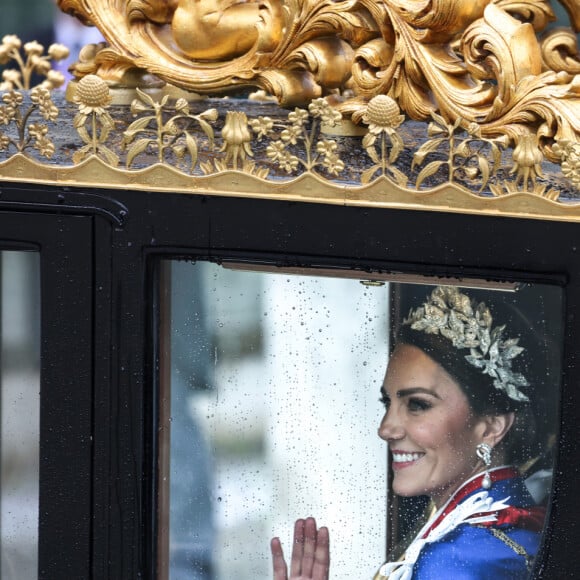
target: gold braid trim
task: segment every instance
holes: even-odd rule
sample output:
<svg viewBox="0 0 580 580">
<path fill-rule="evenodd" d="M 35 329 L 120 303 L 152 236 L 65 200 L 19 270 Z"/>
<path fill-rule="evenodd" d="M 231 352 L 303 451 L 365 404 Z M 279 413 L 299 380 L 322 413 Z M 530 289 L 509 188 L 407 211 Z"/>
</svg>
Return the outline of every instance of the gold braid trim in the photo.
<svg viewBox="0 0 580 580">
<path fill-rule="evenodd" d="M 479 526 L 479 527 L 487 529 L 492 535 L 501 541 L 519 555 L 525 558 L 526 568 L 529 571 L 531 571 L 533 563 L 533 557 L 529 555 L 523 547 L 508 536 L 506 533 L 499 529 L 491 527 Z"/>
</svg>

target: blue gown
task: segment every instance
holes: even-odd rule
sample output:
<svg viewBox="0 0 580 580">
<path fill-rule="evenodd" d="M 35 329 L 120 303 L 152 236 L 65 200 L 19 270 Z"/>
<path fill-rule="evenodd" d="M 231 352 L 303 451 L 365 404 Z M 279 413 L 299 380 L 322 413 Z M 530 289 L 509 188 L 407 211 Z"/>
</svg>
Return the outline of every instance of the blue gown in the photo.
<svg viewBox="0 0 580 580">
<path fill-rule="evenodd" d="M 520 526 L 527 523 L 524 517 L 520 522 L 486 525 L 462 523 L 438 540 L 424 546 L 413 566 L 412 580 L 440 580 L 444 578 L 452 580 L 524 580 L 530 578 L 530 567 L 538 550 L 541 534 L 536 523 L 534 531 Z M 534 508 L 535 504 L 520 477 L 513 477 L 494 482 L 488 493 L 496 502 L 508 498 L 506 503 L 517 508 Z M 478 488 L 461 498 L 460 505 L 474 495 L 487 490 Z M 494 534 L 494 529 L 503 532 L 498 539 Z M 385 578 L 379 574 L 376 580 Z"/>
</svg>

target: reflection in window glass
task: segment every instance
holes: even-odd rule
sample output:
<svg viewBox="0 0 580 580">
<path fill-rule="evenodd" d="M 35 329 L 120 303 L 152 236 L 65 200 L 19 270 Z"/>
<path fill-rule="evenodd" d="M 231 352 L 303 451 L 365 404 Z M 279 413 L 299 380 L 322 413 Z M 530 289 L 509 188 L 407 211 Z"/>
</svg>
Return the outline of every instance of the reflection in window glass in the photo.
<svg viewBox="0 0 580 580">
<path fill-rule="evenodd" d="M 371 577 L 384 557 L 386 529 L 386 448 L 376 435 L 381 410 L 377 400 L 388 351 L 388 287 L 366 287 L 360 281 L 226 270 L 214 264 L 174 262 L 171 271 L 171 398 L 170 425 L 168 577 L 172 580 L 232 579 L 249 580 L 272 578 L 269 539 L 279 535 L 289 550 L 294 519 L 311 515 L 332 530 L 334 579 Z"/>
<path fill-rule="evenodd" d="M 38 556 L 39 429 L 39 403 L 40 381 L 39 375 L 40 329 L 39 300 L 39 255 L 34 253 L 5 251 L 0 253 L 1 267 L 1 331 L 0 438 L 0 578 L 28 579 L 37 578 Z"/>
</svg>

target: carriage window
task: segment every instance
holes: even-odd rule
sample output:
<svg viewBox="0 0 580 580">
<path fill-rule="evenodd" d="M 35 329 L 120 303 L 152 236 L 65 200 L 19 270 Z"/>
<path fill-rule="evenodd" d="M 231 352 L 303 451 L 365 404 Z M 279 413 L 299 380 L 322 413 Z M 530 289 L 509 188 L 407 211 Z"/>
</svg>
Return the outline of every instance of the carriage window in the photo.
<svg viewBox="0 0 580 580">
<path fill-rule="evenodd" d="M 438 509 L 440 518 L 457 490 L 467 481 L 475 481 L 459 504 L 476 495 L 492 507 L 473 511 L 463 519 L 477 516 L 478 542 L 487 541 L 513 553 L 513 569 L 527 571 L 538 548 L 550 487 L 558 392 L 561 296 L 559 289 L 546 286 L 509 286 L 509 291 L 452 289 L 321 276 L 242 270 L 209 263 L 168 262 L 163 288 L 160 384 L 159 578 L 171 579 L 272 579 L 271 539 L 279 536 L 288 561 L 292 552 L 294 521 L 311 516 L 331 531 L 331 578 L 371 578 L 380 570 L 421 564 L 404 560 L 404 554 L 420 533 L 432 543 L 445 526 L 424 527 Z M 523 512 L 532 513 L 534 522 L 505 520 Z M 469 372 L 482 375 L 481 385 L 472 390 Z M 497 321 L 481 302 L 498 311 Z M 442 566 L 440 561 L 428 561 L 423 566 Z M 457 368 L 446 360 L 451 351 Z"/>
<path fill-rule="evenodd" d="M 0 578 L 37 578 L 38 560 L 39 422 L 40 379 L 39 374 L 40 331 L 39 294 L 39 257 L 37 253 L 4 251 L 0 253 L 1 290 L 0 411 Z"/>
</svg>

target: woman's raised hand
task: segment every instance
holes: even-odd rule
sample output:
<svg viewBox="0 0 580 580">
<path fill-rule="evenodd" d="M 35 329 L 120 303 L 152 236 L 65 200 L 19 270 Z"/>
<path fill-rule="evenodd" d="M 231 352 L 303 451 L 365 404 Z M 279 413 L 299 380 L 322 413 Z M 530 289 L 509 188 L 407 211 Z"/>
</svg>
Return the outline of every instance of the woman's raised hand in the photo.
<svg viewBox="0 0 580 580">
<path fill-rule="evenodd" d="M 273 538 L 271 542 L 271 548 L 273 563 L 274 580 L 328 580 L 330 559 L 329 548 L 329 533 L 326 527 L 317 528 L 315 518 L 307 518 L 306 520 L 300 519 L 295 522 L 293 547 L 290 565 L 290 576 L 288 570 L 279 538 Z"/>
</svg>

